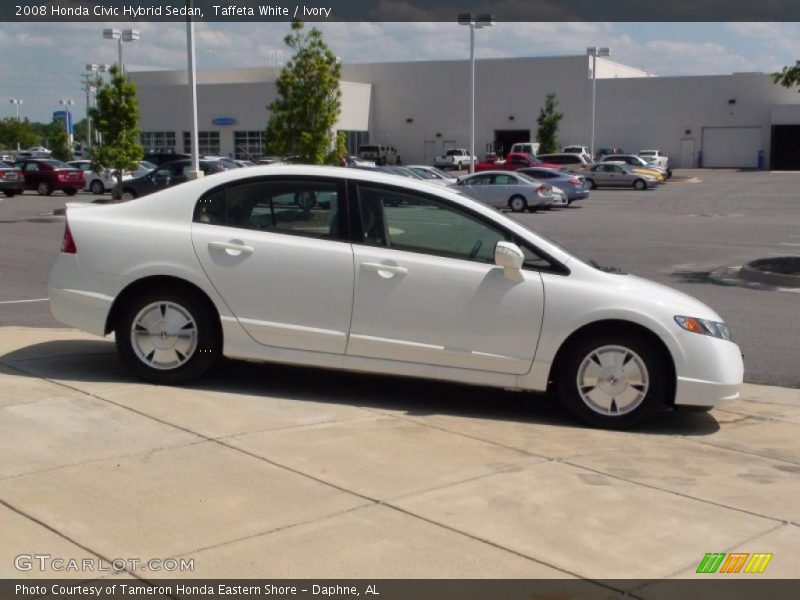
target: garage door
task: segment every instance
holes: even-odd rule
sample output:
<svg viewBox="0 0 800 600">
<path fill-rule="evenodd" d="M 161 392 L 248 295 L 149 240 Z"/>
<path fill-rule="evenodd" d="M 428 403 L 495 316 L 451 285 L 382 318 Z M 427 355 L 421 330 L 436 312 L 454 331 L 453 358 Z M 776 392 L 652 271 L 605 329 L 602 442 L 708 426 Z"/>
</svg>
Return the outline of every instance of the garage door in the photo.
<svg viewBox="0 0 800 600">
<path fill-rule="evenodd" d="M 756 168 L 758 151 L 762 149 L 762 127 L 704 127 L 703 132 L 702 150 L 703 154 L 702 166 L 710 168 Z"/>
</svg>

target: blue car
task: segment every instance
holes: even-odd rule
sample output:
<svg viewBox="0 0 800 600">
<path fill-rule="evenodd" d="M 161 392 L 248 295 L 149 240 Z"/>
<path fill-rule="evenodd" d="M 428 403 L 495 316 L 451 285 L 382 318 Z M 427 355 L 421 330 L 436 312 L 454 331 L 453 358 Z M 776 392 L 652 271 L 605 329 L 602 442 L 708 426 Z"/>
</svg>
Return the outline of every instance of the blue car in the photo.
<svg viewBox="0 0 800 600">
<path fill-rule="evenodd" d="M 588 197 L 590 193 L 584 177 L 550 168 L 538 167 L 521 168 L 518 172 L 523 173 L 531 177 L 559 188 L 567 195 L 567 199 L 570 204 L 574 201 L 584 199 Z"/>
</svg>

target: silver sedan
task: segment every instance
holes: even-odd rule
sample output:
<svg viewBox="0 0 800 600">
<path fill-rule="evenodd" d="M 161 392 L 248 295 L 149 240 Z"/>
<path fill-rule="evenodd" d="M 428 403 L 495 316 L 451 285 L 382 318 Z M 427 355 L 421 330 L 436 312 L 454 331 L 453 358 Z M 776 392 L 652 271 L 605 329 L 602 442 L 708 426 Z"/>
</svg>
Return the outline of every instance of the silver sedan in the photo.
<svg viewBox="0 0 800 600">
<path fill-rule="evenodd" d="M 580 172 L 591 189 L 595 189 L 598 187 L 632 187 L 638 190 L 643 190 L 651 188 L 655 188 L 658 184 L 656 177 L 649 175 L 633 171 L 628 165 L 613 163 L 602 162 Z"/>
<path fill-rule="evenodd" d="M 521 173 L 505 171 L 487 171 L 461 178 L 455 187 L 467 195 L 495 208 L 508 208 L 514 212 L 533 211 L 551 206 L 554 201 L 551 186 Z"/>
</svg>

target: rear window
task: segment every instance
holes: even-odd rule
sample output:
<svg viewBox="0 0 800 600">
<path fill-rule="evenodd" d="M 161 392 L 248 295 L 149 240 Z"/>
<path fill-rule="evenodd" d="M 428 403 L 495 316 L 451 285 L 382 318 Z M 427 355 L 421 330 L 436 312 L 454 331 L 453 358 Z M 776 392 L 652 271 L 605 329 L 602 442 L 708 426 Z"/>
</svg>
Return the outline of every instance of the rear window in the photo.
<svg viewBox="0 0 800 600">
<path fill-rule="evenodd" d="M 43 160 L 45 161 L 40 161 L 41 163 L 46 164 L 52 167 L 57 168 L 73 168 L 71 167 L 65 163 L 57 160 Z"/>
<path fill-rule="evenodd" d="M 365 146 L 360 146 L 359 148 L 359 152 L 378 152 L 379 148 L 378 146 L 372 145 L 369 145 Z"/>
</svg>

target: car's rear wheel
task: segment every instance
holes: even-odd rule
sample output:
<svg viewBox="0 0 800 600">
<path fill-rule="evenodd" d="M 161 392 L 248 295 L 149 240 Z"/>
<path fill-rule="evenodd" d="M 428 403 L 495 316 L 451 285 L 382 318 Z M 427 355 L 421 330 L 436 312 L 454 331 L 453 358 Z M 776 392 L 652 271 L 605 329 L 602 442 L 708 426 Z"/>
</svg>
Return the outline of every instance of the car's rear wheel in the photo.
<svg viewBox="0 0 800 600">
<path fill-rule="evenodd" d="M 592 179 L 587 179 L 587 183 L 588 183 L 590 189 L 593 190 L 597 189 L 597 186 L 596 182 Z"/>
<path fill-rule="evenodd" d="M 105 191 L 105 187 L 102 181 L 98 180 L 93 180 L 90 185 L 90 190 L 92 194 L 99 195 L 103 194 Z"/>
<path fill-rule="evenodd" d="M 127 201 L 135 199 L 137 195 L 134 191 L 128 188 L 125 188 L 121 194 L 121 198 L 123 201 Z"/>
<path fill-rule="evenodd" d="M 133 374 L 145 380 L 160 384 L 179 384 L 199 377 L 215 363 L 221 352 L 221 342 L 219 328 L 212 309 L 195 294 L 179 289 L 167 289 L 163 291 L 155 290 L 139 294 L 128 300 L 122 308 L 115 329 L 115 337 L 118 354 L 125 365 Z"/>
<path fill-rule="evenodd" d="M 526 211 L 528 209 L 528 205 L 526 200 L 523 196 L 519 195 L 515 195 L 510 198 L 508 205 L 512 212 L 518 213 Z"/>
<path fill-rule="evenodd" d="M 646 189 L 647 185 L 645 181 L 641 179 L 636 179 L 633 184 L 633 187 L 638 190 L 642 190 Z"/>
<path fill-rule="evenodd" d="M 52 194 L 52 189 L 49 184 L 45 182 L 38 183 L 37 190 L 38 194 L 46 196 Z"/>
<path fill-rule="evenodd" d="M 601 332 L 593 335 L 589 334 L 574 341 L 560 358 L 555 379 L 559 399 L 568 411 L 589 424 L 603 428 L 620 429 L 630 427 L 646 419 L 665 406 L 665 392 L 668 388 L 667 372 L 664 367 L 665 359 L 660 351 L 646 337 L 634 332 Z"/>
</svg>

